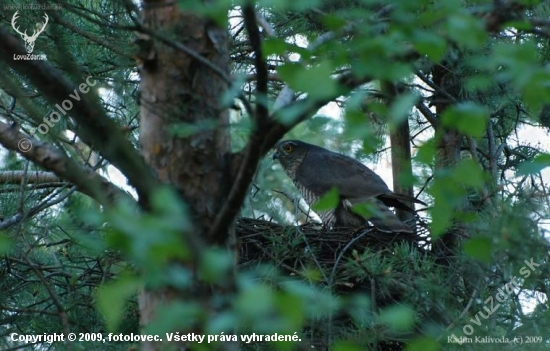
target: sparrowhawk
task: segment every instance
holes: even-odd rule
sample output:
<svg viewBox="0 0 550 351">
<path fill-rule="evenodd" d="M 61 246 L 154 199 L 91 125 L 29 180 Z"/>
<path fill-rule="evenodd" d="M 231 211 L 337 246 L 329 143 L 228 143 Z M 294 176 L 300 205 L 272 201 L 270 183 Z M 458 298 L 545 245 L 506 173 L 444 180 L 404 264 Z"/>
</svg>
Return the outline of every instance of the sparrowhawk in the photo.
<svg viewBox="0 0 550 351">
<path fill-rule="evenodd" d="M 275 152 L 272 158 L 278 160 L 287 174 L 291 178 L 305 200 L 310 206 L 321 198 L 325 194 L 335 186 L 340 197 L 336 208 L 319 213 L 324 225 L 331 227 L 358 227 L 366 224 L 368 219 L 378 230 L 390 232 L 413 232 L 412 228 L 403 222 L 387 207 L 389 206 L 415 212 L 401 201 L 410 201 L 424 204 L 423 202 L 405 195 L 397 194 L 391 191 L 383 180 L 369 168 L 353 158 L 333 152 L 318 146 L 295 140 L 285 140 L 275 145 Z M 361 203 L 370 203 L 373 210 L 371 215 L 367 219 L 352 211 L 351 207 Z"/>
</svg>

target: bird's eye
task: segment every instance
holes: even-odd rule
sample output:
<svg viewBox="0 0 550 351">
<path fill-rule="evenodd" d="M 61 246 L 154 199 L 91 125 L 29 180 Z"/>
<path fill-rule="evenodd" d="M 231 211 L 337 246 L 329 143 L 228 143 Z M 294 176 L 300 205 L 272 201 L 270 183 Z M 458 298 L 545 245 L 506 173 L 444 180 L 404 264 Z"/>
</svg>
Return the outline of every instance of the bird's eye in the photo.
<svg viewBox="0 0 550 351">
<path fill-rule="evenodd" d="M 283 150 L 288 153 L 288 152 L 292 152 L 293 150 L 293 149 L 292 145 L 288 144 L 284 146 L 283 145 Z"/>
</svg>

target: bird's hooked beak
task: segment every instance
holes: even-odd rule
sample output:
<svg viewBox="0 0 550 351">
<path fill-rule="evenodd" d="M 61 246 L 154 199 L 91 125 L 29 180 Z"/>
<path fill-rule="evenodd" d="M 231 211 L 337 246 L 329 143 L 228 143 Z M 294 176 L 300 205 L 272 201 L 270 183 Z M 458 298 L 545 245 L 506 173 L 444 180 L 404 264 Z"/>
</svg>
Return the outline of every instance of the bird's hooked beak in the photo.
<svg viewBox="0 0 550 351">
<path fill-rule="evenodd" d="M 278 159 L 280 156 L 280 155 L 278 151 L 279 150 L 276 150 L 273 155 L 272 158 L 274 160 Z"/>
</svg>

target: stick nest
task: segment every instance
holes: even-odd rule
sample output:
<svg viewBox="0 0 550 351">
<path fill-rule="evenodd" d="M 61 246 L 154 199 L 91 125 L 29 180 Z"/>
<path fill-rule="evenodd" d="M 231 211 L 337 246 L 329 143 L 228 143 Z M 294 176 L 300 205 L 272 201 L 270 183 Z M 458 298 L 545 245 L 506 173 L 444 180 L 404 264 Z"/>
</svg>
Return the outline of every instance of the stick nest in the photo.
<svg viewBox="0 0 550 351">
<path fill-rule="evenodd" d="M 262 263 L 271 263 L 292 274 L 299 274 L 306 267 L 314 267 L 334 275 L 343 271 L 343 263 L 358 253 L 364 252 L 365 248 L 378 252 L 390 254 L 396 244 L 406 243 L 422 252 L 428 252 L 427 248 L 429 244 L 427 224 L 417 219 L 417 233 L 390 233 L 382 232 L 371 226 L 365 226 L 358 228 L 340 228 L 328 229 L 313 223 L 297 226 L 282 226 L 275 223 L 257 219 L 242 218 L 237 221 L 237 231 L 240 243 L 240 263 L 241 267 Z"/>
</svg>

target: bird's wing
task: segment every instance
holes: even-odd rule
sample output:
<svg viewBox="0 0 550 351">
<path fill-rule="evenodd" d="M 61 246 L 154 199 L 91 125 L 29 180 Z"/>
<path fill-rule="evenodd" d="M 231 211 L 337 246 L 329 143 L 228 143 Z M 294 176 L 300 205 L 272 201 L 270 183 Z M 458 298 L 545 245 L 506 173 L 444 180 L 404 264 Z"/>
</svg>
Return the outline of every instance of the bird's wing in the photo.
<svg viewBox="0 0 550 351">
<path fill-rule="evenodd" d="M 346 198 L 365 198 L 392 193 L 382 179 L 375 173 L 367 167 L 358 161 L 349 157 L 322 149 L 320 150 L 310 150 L 302 161 L 296 172 L 296 180 L 311 191 L 320 195 L 325 193 L 334 186 L 336 186 L 341 197 Z"/>
</svg>

